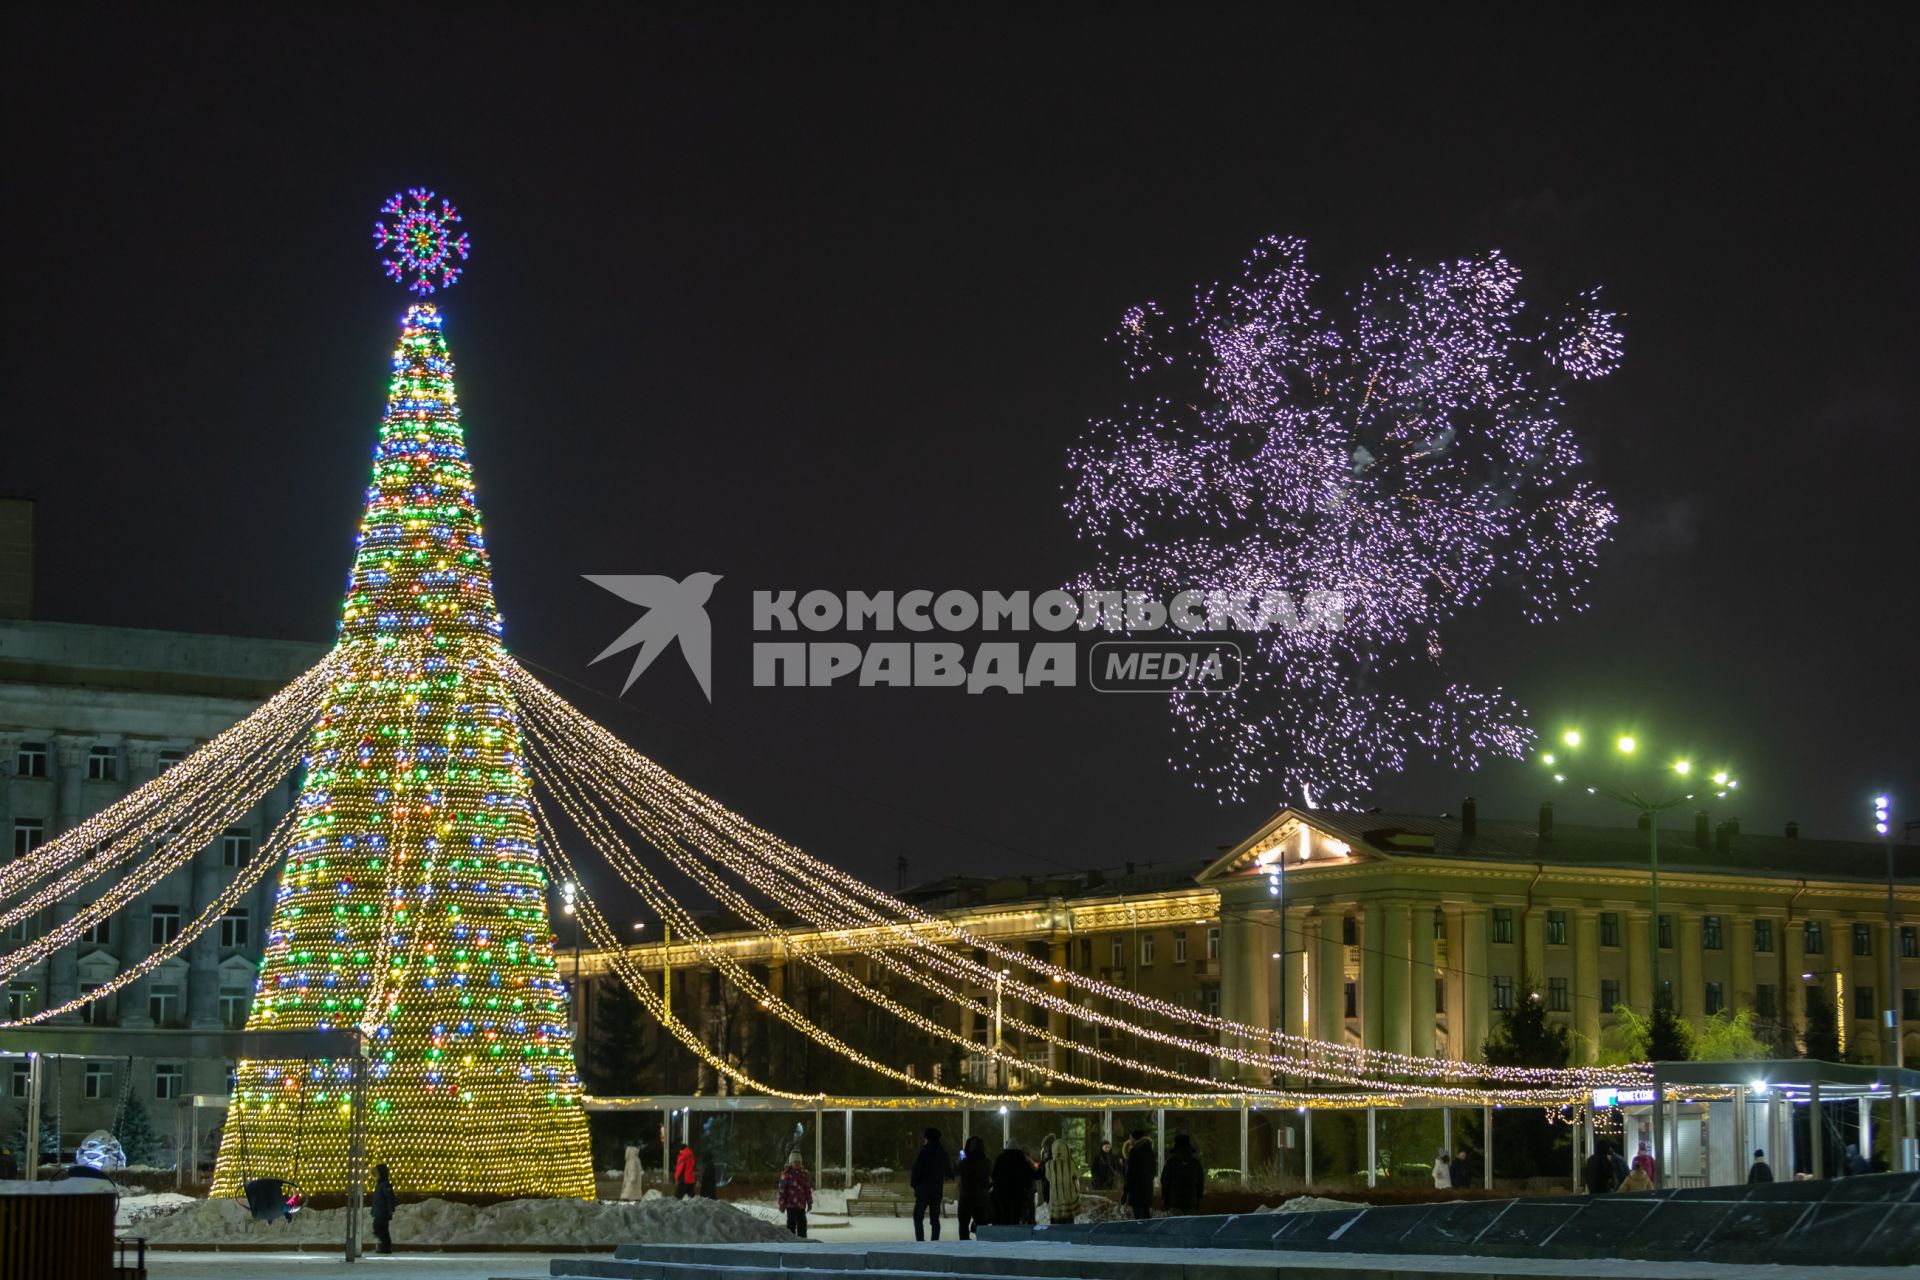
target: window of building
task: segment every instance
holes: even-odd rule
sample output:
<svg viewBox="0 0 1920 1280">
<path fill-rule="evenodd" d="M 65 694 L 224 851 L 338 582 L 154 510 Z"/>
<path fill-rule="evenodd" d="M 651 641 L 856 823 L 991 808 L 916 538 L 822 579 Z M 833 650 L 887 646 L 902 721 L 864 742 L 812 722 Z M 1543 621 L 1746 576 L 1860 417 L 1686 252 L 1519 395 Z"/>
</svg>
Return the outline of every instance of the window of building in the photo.
<svg viewBox="0 0 1920 1280">
<path fill-rule="evenodd" d="M 1342 916 L 1342 944 L 1349 946 L 1357 945 L 1357 929 L 1356 918 L 1350 915 Z"/>
<path fill-rule="evenodd" d="M 1554 1012 L 1568 1012 L 1569 1006 L 1568 980 L 1563 977 L 1550 977 L 1548 981 L 1548 1009 Z"/>
<path fill-rule="evenodd" d="M 1916 926 L 1904 925 L 1900 927 L 1900 950 L 1902 958 L 1920 958 L 1920 930 Z"/>
<path fill-rule="evenodd" d="M 23 857 L 45 842 L 45 822 L 41 819 L 22 819 L 14 820 L 13 831 L 12 851 L 15 858 Z"/>
<path fill-rule="evenodd" d="M 1444 941 L 1446 934 L 1446 925 L 1444 912 L 1436 908 L 1433 914 L 1433 936 L 1436 941 Z"/>
<path fill-rule="evenodd" d="M 1717 981 L 1708 981 L 1705 985 L 1704 1000 L 1705 1004 L 1704 1011 L 1709 1017 L 1722 1011 L 1724 1006 L 1723 985 Z"/>
<path fill-rule="evenodd" d="M 28 1097 L 30 1089 L 30 1062 L 23 1060 L 15 1060 L 10 1063 L 9 1086 L 9 1095 L 17 1099 Z"/>
<path fill-rule="evenodd" d="M 151 909 L 151 943 L 156 946 L 164 945 L 176 939 L 181 929 L 181 908 L 174 904 L 156 904 Z"/>
<path fill-rule="evenodd" d="M 243 866 L 252 856 L 253 843 L 251 834 L 245 830 L 235 829 L 224 833 L 221 840 L 223 865 L 230 868 Z"/>
<path fill-rule="evenodd" d="M 1852 1016 L 1857 1019 L 1873 1019 L 1875 1015 L 1874 988 L 1870 986 L 1854 986 Z"/>
<path fill-rule="evenodd" d="M 1344 1018 L 1356 1018 L 1358 1014 L 1358 1002 L 1357 983 L 1349 981 L 1344 984 Z"/>
<path fill-rule="evenodd" d="M 1211 926 L 1206 932 L 1206 958 L 1211 961 L 1217 961 L 1220 957 L 1220 928 Z"/>
<path fill-rule="evenodd" d="M 1803 923 L 1804 953 L 1809 954 L 1824 954 L 1824 935 L 1821 922 L 1810 919 Z"/>
<path fill-rule="evenodd" d="M 243 947 L 249 945 L 249 910 L 245 907 L 235 907 L 220 918 L 220 947 Z"/>
<path fill-rule="evenodd" d="M 1156 940 L 1154 934 L 1148 933 L 1140 936 L 1140 954 L 1139 961 L 1142 966 L 1152 966 L 1155 962 L 1155 952 Z"/>
<path fill-rule="evenodd" d="M 1491 914 L 1491 939 L 1493 943 L 1513 943 L 1513 914 L 1511 908 L 1495 907 Z"/>
<path fill-rule="evenodd" d="M 1761 983 L 1756 985 L 1754 996 L 1755 1013 L 1762 1018 L 1773 1018 L 1777 1016 L 1777 998 L 1775 985 Z"/>
<path fill-rule="evenodd" d="M 89 749 L 87 761 L 87 777 L 92 780 L 114 780 L 117 775 L 118 748 L 108 745 L 95 745 Z"/>
<path fill-rule="evenodd" d="M 1208 986 L 1204 991 L 1206 1011 L 1210 1017 L 1219 1017 L 1221 1008 L 1221 992 L 1219 986 Z"/>
<path fill-rule="evenodd" d="M 89 1063 L 85 1064 L 83 1092 L 85 1099 L 99 1099 L 113 1096 L 113 1069 L 108 1063 Z"/>
<path fill-rule="evenodd" d="M 1754 924 L 1754 949 L 1756 953 L 1772 953 L 1774 949 L 1774 937 L 1773 922 L 1768 919 L 1755 919 Z"/>
<path fill-rule="evenodd" d="M 16 754 L 16 775 L 23 777 L 48 777 L 49 749 L 46 743 L 38 742 L 23 742 L 18 746 Z"/>
<path fill-rule="evenodd" d="M 1513 1005 L 1513 980 L 1510 976 L 1498 975 L 1492 978 L 1492 1007 L 1498 1011 L 1512 1010 Z"/>
<path fill-rule="evenodd" d="M 1872 930 L 1870 925 L 1856 922 L 1852 926 L 1852 953 L 1856 956 L 1868 956 L 1872 954 Z"/>
<path fill-rule="evenodd" d="M 183 1068 L 180 1064 L 168 1063 L 155 1064 L 153 1096 L 157 1099 L 175 1099 L 183 1096 L 185 1089 L 185 1076 Z"/>
<path fill-rule="evenodd" d="M 169 1027 L 176 1025 L 181 1020 L 181 994 L 178 985 L 156 985 L 149 988 L 149 1017 L 156 1026 Z"/>
<path fill-rule="evenodd" d="M 1177 964 L 1185 964 L 1188 959 L 1188 939 L 1184 930 L 1173 933 L 1173 962 Z"/>
<path fill-rule="evenodd" d="M 1671 949 L 1673 945 L 1673 924 L 1671 915 L 1662 913 L 1658 919 L 1658 947 L 1662 949 Z"/>
<path fill-rule="evenodd" d="M 1600 1001 L 1603 1013 L 1612 1013 L 1620 1004 L 1620 982 L 1616 979 L 1602 979 L 1600 985 Z"/>
<path fill-rule="evenodd" d="M 158 772 L 163 773 L 183 762 L 186 756 L 186 752 L 176 749 L 166 749 L 159 752 L 158 757 Z"/>
<path fill-rule="evenodd" d="M 1079 940 L 1080 969 L 1083 973 L 1090 971 L 1093 966 L 1093 940 L 1089 938 L 1083 938 Z"/>
<path fill-rule="evenodd" d="M 33 985 L 15 983 L 8 988 L 6 1001 L 9 1019 L 17 1020 L 28 1016 L 34 1011 L 36 990 Z"/>
<path fill-rule="evenodd" d="M 1721 950 L 1723 946 L 1722 918 L 1718 915 L 1707 915 L 1702 918 L 1702 945 L 1705 950 Z"/>
<path fill-rule="evenodd" d="M 229 1029 L 243 1029 L 250 1003 L 250 992 L 243 988 L 222 987 L 219 992 L 219 1008 L 223 1025 Z M 938 1017 L 940 1013 L 939 1002 L 930 1002 L 929 1017 Z"/>
<path fill-rule="evenodd" d="M 1619 947 L 1621 943 L 1619 914 L 1615 912 L 1601 912 L 1599 919 L 1600 945 L 1606 947 Z"/>
<path fill-rule="evenodd" d="M 82 1023 L 88 1025 L 104 1022 L 100 1001 L 90 1000 L 80 1006 L 79 1015 Z M 98 983 L 82 983 L 79 989 L 81 996 L 88 996 L 99 990 L 102 984 Z"/>
<path fill-rule="evenodd" d="M 1904 988 L 1902 992 L 1902 1019 L 1906 1021 L 1920 1021 L 1920 988 Z"/>
<path fill-rule="evenodd" d="M 105 946 L 111 944 L 111 916 L 106 916 L 95 922 L 82 932 L 81 942 Z"/>
<path fill-rule="evenodd" d="M 1117 936 L 1111 940 L 1111 967 L 1118 969 L 1124 969 L 1126 964 L 1125 947 L 1124 939 Z"/>
<path fill-rule="evenodd" d="M 1439 1014 L 1445 1014 L 1447 1010 L 1446 1005 L 1446 980 L 1443 976 L 1435 979 L 1435 1012 Z"/>
<path fill-rule="evenodd" d="M 1546 914 L 1545 929 L 1545 940 L 1548 945 L 1565 945 L 1567 941 L 1567 921 L 1565 912 L 1549 910 Z"/>
<path fill-rule="evenodd" d="M 1673 986 L 1671 978 L 1663 978 L 1660 984 L 1660 997 L 1671 1006 L 1673 995 Z"/>
</svg>

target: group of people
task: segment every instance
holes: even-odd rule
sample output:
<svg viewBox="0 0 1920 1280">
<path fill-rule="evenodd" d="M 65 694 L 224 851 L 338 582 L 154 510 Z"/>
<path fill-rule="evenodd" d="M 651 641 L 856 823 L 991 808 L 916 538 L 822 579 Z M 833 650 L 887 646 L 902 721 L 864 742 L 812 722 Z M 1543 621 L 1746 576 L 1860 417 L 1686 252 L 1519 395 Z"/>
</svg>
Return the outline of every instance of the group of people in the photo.
<svg viewBox="0 0 1920 1280">
<path fill-rule="evenodd" d="M 1478 1156 L 1463 1146 L 1450 1154 L 1445 1147 L 1439 1149 L 1431 1173 L 1435 1189 L 1460 1189 L 1473 1187 L 1479 1180 L 1481 1172 Z"/>
<path fill-rule="evenodd" d="M 1657 1189 L 1658 1177 L 1655 1161 L 1648 1142 L 1639 1143 L 1636 1155 L 1630 1166 L 1611 1143 L 1603 1139 L 1597 1141 L 1583 1168 L 1582 1177 L 1588 1194 L 1596 1195 L 1617 1192 L 1645 1192 Z"/>
<path fill-rule="evenodd" d="M 928 1128 L 909 1175 L 914 1201 L 915 1240 L 939 1239 L 946 1182 L 956 1181 L 956 1211 L 960 1239 L 973 1238 L 979 1225 L 1033 1225 L 1039 1205 L 1046 1205 L 1050 1224 L 1071 1224 L 1083 1211 L 1082 1171 L 1072 1144 L 1052 1133 L 1042 1140 L 1036 1159 L 1019 1146 L 1009 1145 L 992 1158 L 978 1135 L 967 1138 L 957 1162 L 948 1155 L 938 1128 Z M 1164 1165 L 1158 1160 L 1154 1142 L 1143 1130 L 1135 1130 L 1117 1155 L 1110 1141 L 1103 1141 L 1088 1173 L 1094 1190 L 1113 1190 L 1117 1184 L 1129 1213 L 1136 1218 L 1152 1217 L 1155 1182 L 1161 1187 L 1163 1209 L 1171 1213 L 1196 1213 L 1205 1190 L 1205 1170 L 1188 1135 L 1177 1135 Z"/>
</svg>

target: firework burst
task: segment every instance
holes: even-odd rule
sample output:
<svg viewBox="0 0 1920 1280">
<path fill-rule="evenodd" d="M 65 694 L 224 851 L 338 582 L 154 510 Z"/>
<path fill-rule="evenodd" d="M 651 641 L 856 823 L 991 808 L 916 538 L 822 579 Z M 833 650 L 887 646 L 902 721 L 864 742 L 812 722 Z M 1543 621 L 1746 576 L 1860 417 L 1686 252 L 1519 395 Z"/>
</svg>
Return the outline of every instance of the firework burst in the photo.
<svg viewBox="0 0 1920 1280">
<path fill-rule="evenodd" d="M 1499 691 L 1468 687 L 1446 673 L 1444 635 L 1465 609 L 1515 599 L 1520 616 L 1537 623 L 1583 608 L 1579 595 L 1616 518 L 1603 492 L 1578 477 L 1580 450 L 1561 418 L 1566 387 L 1613 372 L 1623 355 L 1617 316 L 1586 293 L 1565 314 L 1536 317 L 1524 308 L 1521 273 L 1498 252 L 1425 267 L 1388 260 L 1330 313 L 1315 302 L 1319 289 L 1299 238 L 1271 238 L 1254 247 L 1237 279 L 1201 288 L 1184 319 L 1151 302 L 1128 310 L 1112 340 L 1143 397 L 1092 425 L 1070 454 L 1065 509 L 1096 557 L 1077 589 L 1338 592 L 1345 616 L 1340 629 L 1269 631 L 1248 638 L 1246 678 L 1230 693 L 1183 693 L 1172 698 L 1180 744 L 1173 763 L 1226 799 L 1273 787 L 1286 797 L 1352 804 L 1418 749 L 1470 769 L 1491 757 L 1522 755 L 1531 737 L 1522 709 Z"/>
</svg>

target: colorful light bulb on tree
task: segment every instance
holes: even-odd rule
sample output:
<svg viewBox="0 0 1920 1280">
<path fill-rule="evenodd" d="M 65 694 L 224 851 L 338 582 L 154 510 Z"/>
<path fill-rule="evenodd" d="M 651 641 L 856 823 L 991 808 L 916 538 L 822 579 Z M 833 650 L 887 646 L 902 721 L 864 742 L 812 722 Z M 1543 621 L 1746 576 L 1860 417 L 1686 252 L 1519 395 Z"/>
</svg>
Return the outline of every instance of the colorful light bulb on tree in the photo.
<svg viewBox="0 0 1920 1280">
<path fill-rule="evenodd" d="M 593 1183 L 563 986 L 558 975 L 515 702 L 502 677 L 501 629 L 440 315 L 431 304 L 415 303 L 404 321 L 339 633 L 342 672 L 312 729 L 296 834 L 283 871 L 248 1029 L 307 1029 L 359 1024 L 369 1036 L 368 1160 L 388 1164 L 399 1190 L 590 1197 Z M 345 1186 L 348 1080 L 344 1064 L 243 1063 L 222 1145 L 215 1190 L 230 1194 L 250 1177 L 294 1178 L 310 1192 Z"/>
</svg>

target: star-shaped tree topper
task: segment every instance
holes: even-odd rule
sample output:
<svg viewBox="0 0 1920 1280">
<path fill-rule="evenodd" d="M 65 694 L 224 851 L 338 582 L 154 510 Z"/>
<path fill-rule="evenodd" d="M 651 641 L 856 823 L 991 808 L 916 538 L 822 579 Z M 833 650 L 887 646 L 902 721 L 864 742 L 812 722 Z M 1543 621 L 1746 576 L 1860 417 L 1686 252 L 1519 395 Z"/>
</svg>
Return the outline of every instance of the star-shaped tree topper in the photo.
<svg viewBox="0 0 1920 1280">
<path fill-rule="evenodd" d="M 435 209 L 435 192 L 422 188 L 412 188 L 389 198 L 379 211 L 395 220 L 376 222 L 373 235 L 376 249 L 391 255 L 381 260 L 388 277 L 423 296 L 455 284 L 463 271 L 452 262 L 466 260 L 471 249 L 468 234 L 455 228 L 462 220 L 454 206 L 443 198 Z"/>
</svg>

